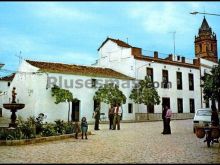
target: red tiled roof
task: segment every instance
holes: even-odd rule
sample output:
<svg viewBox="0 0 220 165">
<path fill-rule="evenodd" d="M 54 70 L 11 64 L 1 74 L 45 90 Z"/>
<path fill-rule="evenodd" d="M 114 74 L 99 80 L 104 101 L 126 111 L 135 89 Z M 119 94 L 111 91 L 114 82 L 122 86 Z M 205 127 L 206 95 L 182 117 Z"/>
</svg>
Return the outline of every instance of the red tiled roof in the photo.
<svg viewBox="0 0 220 165">
<path fill-rule="evenodd" d="M 15 73 L 12 74 L 4 77 L 2 77 L 1 76 L 0 81 L 12 81 L 15 75 Z"/>
<path fill-rule="evenodd" d="M 118 39 L 117 40 L 112 38 L 110 38 L 108 37 L 101 45 L 98 49 L 98 52 L 102 46 L 109 40 L 113 41 L 114 42 L 119 46 L 128 48 L 132 48 L 132 46 L 126 43 L 125 42 Z"/>
<path fill-rule="evenodd" d="M 54 73 L 60 73 L 69 74 L 82 75 L 100 77 L 105 77 L 112 78 L 125 79 L 129 80 L 134 79 L 130 77 L 120 73 L 108 68 L 93 67 L 87 66 L 76 65 L 57 63 L 43 62 L 26 60 L 28 63 L 38 68 L 42 71 L 44 71 Z"/>
</svg>

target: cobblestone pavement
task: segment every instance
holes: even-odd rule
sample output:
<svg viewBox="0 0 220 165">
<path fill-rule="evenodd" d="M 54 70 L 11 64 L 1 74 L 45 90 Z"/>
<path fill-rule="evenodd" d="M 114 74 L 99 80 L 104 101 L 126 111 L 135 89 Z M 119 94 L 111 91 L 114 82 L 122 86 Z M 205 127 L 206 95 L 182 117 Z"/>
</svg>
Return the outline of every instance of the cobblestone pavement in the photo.
<svg viewBox="0 0 220 165">
<path fill-rule="evenodd" d="M 121 130 L 108 130 L 108 124 L 101 124 L 100 129 L 102 130 L 96 131 L 93 130 L 94 125 L 89 125 L 89 129 L 91 130 L 93 135 L 88 136 L 88 140 L 76 139 L 68 139 L 50 142 L 18 146 L 0 146 L 0 163 L 220 163 L 220 152 L 218 149 L 219 145 L 215 143 L 209 149 L 203 141 L 205 139 L 198 139 L 192 131 L 192 120 L 173 120 L 171 123 L 172 135 L 161 135 L 162 127 L 162 121 L 152 122 L 130 123 L 121 123 Z"/>
</svg>

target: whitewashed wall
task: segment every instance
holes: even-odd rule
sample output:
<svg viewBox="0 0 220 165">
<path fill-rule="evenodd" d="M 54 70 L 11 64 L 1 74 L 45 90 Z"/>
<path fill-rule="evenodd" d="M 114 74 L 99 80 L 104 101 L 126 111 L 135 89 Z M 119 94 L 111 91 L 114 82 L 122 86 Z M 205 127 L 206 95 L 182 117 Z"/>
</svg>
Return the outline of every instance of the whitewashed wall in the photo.
<svg viewBox="0 0 220 165">
<path fill-rule="evenodd" d="M 68 115 L 68 103 L 55 104 L 55 99 L 51 95 L 51 86 L 47 89 L 48 86 L 47 81 L 47 77 L 54 77 L 58 80 L 56 84 L 63 88 L 70 90 L 73 94 L 74 97 L 80 100 L 80 118 L 85 116 L 89 122 L 94 120 L 92 116 L 94 104 L 93 97 L 97 89 L 93 88 L 86 88 L 84 84 L 81 89 L 76 87 L 79 85 L 73 84 L 73 88 L 65 88 L 65 80 L 67 83 L 67 85 L 70 85 L 71 81 L 75 82 L 77 80 L 81 79 L 83 83 L 87 80 L 94 78 L 102 80 L 104 82 L 108 78 L 102 78 L 83 76 L 66 74 L 48 73 L 49 74 L 43 73 L 29 73 L 23 74 L 17 73 L 12 83 L 11 88 L 8 90 L 11 94 L 12 87 L 16 86 L 17 97 L 20 103 L 25 103 L 25 108 L 17 112 L 17 114 L 25 118 L 32 116 L 36 116 L 40 113 L 43 113 L 47 115 L 47 121 L 52 122 L 57 119 L 59 119 L 67 121 Z M 130 102 L 129 97 L 131 89 L 129 88 L 123 88 L 119 87 L 127 97 L 127 102 L 123 106 L 124 112 L 123 116 L 123 120 L 134 120 L 135 116 L 135 113 L 128 114 L 128 102 Z M 36 72 L 38 69 L 32 66 L 25 61 L 23 61 L 19 69 L 20 72 Z M 107 115 L 109 106 L 103 103 L 101 105 L 101 112 Z M 11 114 L 10 111 L 4 109 L 4 115 L 10 117 Z M 120 80 L 120 84 L 123 84 L 122 80 Z M 62 79 L 62 81 L 58 81 Z"/>
</svg>

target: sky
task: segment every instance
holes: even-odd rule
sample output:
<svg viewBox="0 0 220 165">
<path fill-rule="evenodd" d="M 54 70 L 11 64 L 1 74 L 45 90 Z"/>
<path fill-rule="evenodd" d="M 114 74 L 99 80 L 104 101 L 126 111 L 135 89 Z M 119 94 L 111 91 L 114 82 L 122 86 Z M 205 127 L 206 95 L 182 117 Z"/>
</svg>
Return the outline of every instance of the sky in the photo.
<svg viewBox="0 0 220 165">
<path fill-rule="evenodd" d="M 0 76 L 10 73 L 17 70 L 20 61 L 18 55 L 25 59 L 40 61 L 57 62 L 82 65 L 92 65 L 98 58 L 98 52 L 97 50 L 107 37 L 109 37 L 127 42 L 132 46 L 142 48 L 144 55 L 152 55 L 152 51 L 158 51 L 162 56 L 174 52 L 174 42 L 175 44 L 175 53 L 190 59 L 194 59 L 194 43 L 195 35 L 198 35 L 198 30 L 201 25 L 204 16 L 203 14 L 191 15 L 190 12 L 196 11 L 209 13 L 220 14 L 220 2 L 197 2 L 189 1 L 175 2 L 171 1 L 159 2 L 140 2 L 131 1 L 123 2 L 94 1 L 62 2 L 56 1 L 49 2 L 0 2 L 0 62 L 6 65 L 1 69 L 10 70 L 8 71 L 0 70 Z M 217 36 L 217 41 L 220 36 L 220 17 L 211 15 L 206 15 L 207 22 Z M 220 45 L 218 41 L 218 51 Z"/>
</svg>

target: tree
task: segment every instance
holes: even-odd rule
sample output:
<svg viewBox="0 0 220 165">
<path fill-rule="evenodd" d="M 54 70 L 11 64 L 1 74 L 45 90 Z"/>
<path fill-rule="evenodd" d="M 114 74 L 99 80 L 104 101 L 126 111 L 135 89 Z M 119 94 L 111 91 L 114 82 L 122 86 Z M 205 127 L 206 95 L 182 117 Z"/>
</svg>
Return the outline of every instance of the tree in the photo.
<svg viewBox="0 0 220 165">
<path fill-rule="evenodd" d="M 98 87 L 100 88 L 96 91 L 94 96 L 93 99 L 102 102 L 109 104 L 113 104 L 113 105 L 117 103 L 119 104 L 124 103 L 122 104 L 126 103 L 126 96 L 122 93 L 124 92 L 120 91 L 118 86 L 113 84 L 114 83 L 109 83 L 111 84 L 104 84 L 104 86 Z"/>
<path fill-rule="evenodd" d="M 211 99 L 213 105 L 215 106 L 215 100 L 219 101 L 218 102 L 218 110 L 220 110 L 220 59 L 218 62 L 218 65 L 213 66 L 210 72 L 211 74 L 206 73 L 202 78 L 201 76 L 202 83 L 201 87 L 203 87 L 204 100 L 206 101 L 210 101 L 208 100 Z"/>
<path fill-rule="evenodd" d="M 160 96 L 158 94 L 151 81 L 149 78 L 144 79 L 146 80 L 140 80 L 136 87 L 133 88 L 131 92 L 130 99 L 132 99 L 135 103 L 139 104 L 143 104 L 142 103 L 147 106 L 152 105 L 156 105 L 160 104 Z"/>
<path fill-rule="evenodd" d="M 69 123 L 70 108 L 70 102 L 74 101 L 75 100 L 77 99 L 74 99 L 72 94 L 69 90 L 63 89 L 55 85 L 52 87 L 52 95 L 54 98 L 54 95 L 56 100 L 55 103 L 58 104 L 62 102 L 66 102 L 67 101 L 69 105 L 68 116 L 68 121 Z"/>
</svg>

